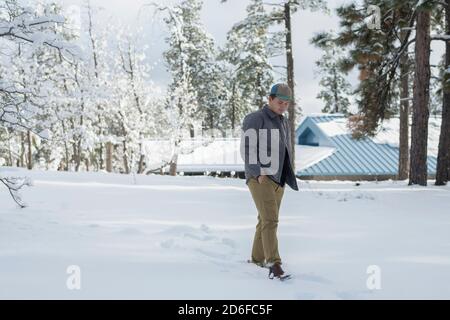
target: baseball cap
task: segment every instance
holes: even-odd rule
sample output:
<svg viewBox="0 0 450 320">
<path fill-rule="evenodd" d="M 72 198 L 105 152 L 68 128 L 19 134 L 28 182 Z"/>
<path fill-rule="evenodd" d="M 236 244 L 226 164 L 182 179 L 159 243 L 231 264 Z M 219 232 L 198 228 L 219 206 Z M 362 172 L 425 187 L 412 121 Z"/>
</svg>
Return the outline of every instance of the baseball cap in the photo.
<svg viewBox="0 0 450 320">
<path fill-rule="evenodd" d="M 278 98 L 282 100 L 288 101 L 292 101 L 292 91 L 290 87 L 287 84 L 283 83 L 279 83 L 274 85 L 273 85 L 270 92 L 270 95 L 274 95 Z"/>
</svg>

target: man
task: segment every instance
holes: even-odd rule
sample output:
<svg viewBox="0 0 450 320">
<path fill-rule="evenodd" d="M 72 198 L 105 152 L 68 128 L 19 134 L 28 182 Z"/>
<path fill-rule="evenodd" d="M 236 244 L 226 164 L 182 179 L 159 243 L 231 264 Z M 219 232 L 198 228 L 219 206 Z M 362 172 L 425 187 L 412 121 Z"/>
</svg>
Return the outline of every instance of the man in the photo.
<svg viewBox="0 0 450 320">
<path fill-rule="evenodd" d="M 280 205 L 284 193 L 285 183 L 295 190 L 298 190 L 296 178 L 290 162 L 291 156 L 289 123 L 283 115 L 288 108 L 292 96 L 292 92 L 288 85 L 280 83 L 273 86 L 268 99 L 268 104 L 264 105 L 262 109 L 249 114 L 244 118 L 242 126 L 243 134 L 241 138 L 241 154 L 244 160 L 246 183 L 250 191 L 258 212 L 258 221 L 253 243 L 251 262 L 261 266 L 269 267 L 269 277 L 283 280 L 289 277 L 281 267 L 282 262 L 278 250 L 277 230 Z M 266 155 L 270 158 L 270 162 L 266 163 L 262 160 L 267 159 Z"/>
</svg>

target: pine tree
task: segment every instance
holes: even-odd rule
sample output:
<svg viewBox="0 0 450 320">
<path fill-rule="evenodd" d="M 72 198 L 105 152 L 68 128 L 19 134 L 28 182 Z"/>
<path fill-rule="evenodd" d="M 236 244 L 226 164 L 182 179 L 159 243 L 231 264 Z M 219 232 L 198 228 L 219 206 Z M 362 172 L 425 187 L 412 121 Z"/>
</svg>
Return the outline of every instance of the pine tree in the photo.
<svg viewBox="0 0 450 320">
<path fill-rule="evenodd" d="M 351 86 L 343 74 L 340 67 L 340 60 L 343 59 L 343 49 L 337 46 L 333 39 L 335 36 L 325 33 L 319 33 L 310 42 L 325 52 L 316 63 L 318 67 L 318 73 L 321 77 L 319 84 L 322 89 L 316 98 L 324 100 L 325 105 L 321 112 L 330 113 L 339 113 L 348 114 L 348 108 L 350 104 L 348 97 L 351 93 Z"/>
<path fill-rule="evenodd" d="M 223 84 L 222 70 L 220 66 L 216 61 L 218 53 L 211 35 L 206 32 L 200 20 L 200 14 L 202 7 L 203 1 L 199 0 L 184 0 L 178 5 L 172 8 L 168 7 L 160 7 L 160 11 L 165 9 L 171 11 L 169 18 L 165 19 L 166 23 L 172 28 L 177 24 L 178 32 L 173 34 L 166 40 L 169 44 L 169 48 L 164 54 L 164 58 L 167 63 L 169 71 L 173 74 L 180 73 L 181 61 L 185 64 L 185 72 L 189 73 L 190 84 L 195 92 L 198 108 L 192 116 L 197 121 L 203 121 L 204 129 L 213 129 L 217 125 L 223 103 L 223 96 L 222 92 Z M 177 79 L 173 78 L 173 84 L 176 85 Z M 179 40 L 173 36 L 179 34 Z M 182 53 L 183 57 L 179 57 Z"/>
<path fill-rule="evenodd" d="M 350 48 L 350 55 L 342 62 L 341 67 L 347 71 L 355 67 L 360 70 L 360 82 L 356 91 L 357 97 L 358 115 L 350 117 L 350 124 L 355 138 L 375 135 L 381 122 L 395 114 L 400 113 L 399 158 L 398 179 L 407 179 L 409 168 L 409 105 L 409 85 L 409 74 L 413 71 L 412 64 L 408 56 L 408 49 L 411 43 L 410 39 L 414 22 L 414 14 L 411 4 L 405 1 L 366 1 L 361 5 L 351 3 L 336 9 L 341 21 L 341 29 L 336 40 L 338 45 Z M 366 12 L 370 5 L 374 5 L 380 8 L 379 26 L 373 25 L 374 12 Z M 369 27 L 369 22 L 375 27 Z"/>
<path fill-rule="evenodd" d="M 227 62 L 230 71 L 228 85 L 228 89 L 231 93 L 229 97 L 230 99 L 228 104 L 231 108 L 229 115 L 232 128 L 235 128 L 236 123 L 240 123 L 243 116 L 256 108 L 262 108 L 270 86 L 273 82 L 273 68 L 269 61 L 272 49 L 269 45 L 268 29 L 270 24 L 269 17 L 265 9 L 261 0 L 251 0 L 247 8 L 247 15 L 245 19 L 235 24 L 231 30 L 227 33 L 227 42 L 221 54 L 221 58 Z"/>
<path fill-rule="evenodd" d="M 198 70 L 192 55 L 196 55 L 195 47 L 188 37 L 184 17 L 186 15 L 191 16 L 185 11 L 192 3 L 185 1 L 181 5 L 172 7 L 163 7 L 155 5 L 159 11 L 165 11 L 169 14 L 164 20 L 169 29 L 169 36 L 167 40 L 169 48 L 164 54 L 168 69 L 172 77 L 172 81 L 169 87 L 166 105 L 166 112 L 168 119 L 170 133 L 169 133 L 172 149 L 169 163 L 170 167 L 169 171 L 171 175 L 176 175 L 177 167 L 178 155 L 180 151 L 180 145 L 184 131 L 194 128 L 196 116 L 199 112 L 198 99 L 198 94 L 194 86 L 194 76 Z"/>
<path fill-rule="evenodd" d="M 359 112 L 359 116 L 353 118 L 354 137 L 358 137 L 375 134 L 381 121 L 394 115 L 397 109 L 397 69 L 400 57 L 404 54 L 407 48 L 403 41 L 399 48 L 397 42 L 400 37 L 400 30 L 405 27 L 404 21 L 408 21 L 412 18 L 403 13 L 405 6 L 409 6 L 404 1 L 376 0 L 369 0 L 360 5 L 352 3 L 337 8 L 337 13 L 340 19 L 341 28 L 336 41 L 338 45 L 349 48 L 349 56 L 340 64 L 345 72 L 357 67 L 360 71 L 359 78 L 360 82 L 356 91 L 358 99 L 356 99 Z M 368 5 L 377 5 L 382 13 L 380 28 L 370 28 L 367 21 L 373 14 L 367 12 Z"/>
<path fill-rule="evenodd" d="M 286 59 L 286 75 L 287 83 L 292 90 L 293 94 L 293 99 L 288 109 L 288 118 L 291 141 L 290 142 L 291 153 L 292 157 L 291 162 L 291 166 L 295 173 L 295 139 L 296 121 L 297 113 L 301 111 L 296 102 L 294 68 L 294 56 L 292 39 L 293 37 L 293 33 L 291 19 L 292 14 L 300 10 L 304 10 L 309 9 L 314 11 L 317 10 L 321 10 L 326 11 L 326 2 L 321 0 L 285 0 L 280 3 L 272 4 L 276 7 L 271 14 L 271 21 L 284 24 L 284 28 L 283 32 L 285 36 L 284 48 Z"/>
<path fill-rule="evenodd" d="M 360 111 L 358 116 L 351 118 L 355 136 L 374 135 L 379 125 L 383 120 L 400 111 L 400 140 L 399 178 L 403 179 L 407 176 L 406 171 L 410 171 L 410 183 L 426 184 L 427 167 L 426 162 L 426 147 L 429 107 L 429 85 L 430 81 L 429 58 L 429 32 L 427 25 L 432 25 L 432 17 L 439 16 L 441 2 L 431 0 L 415 1 L 373 1 L 364 1 L 363 6 L 358 6 L 354 3 L 339 8 L 338 13 L 341 19 L 341 30 L 338 41 L 340 45 L 353 46 L 350 57 L 343 65 L 350 69 L 357 65 L 361 69 L 358 104 Z M 380 18 L 381 28 L 368 28 L 364 26 L 368 18 L 365 9 L 370 5 L 378 5 L 382 14 Z M 411 163 L 408 170 L 407 150 L 408 146 L 408 100 L 413 100 L 413 117 L 411 151 Z M 413 70 L 415 75 L 414 98 L 408 97 L 409 87 L 408 83 L 409 75 Z M 411 64 L 408 55 L 408 48 L 415 43 L 415 63 Z M 396 106 L 397 88 L 400 88 L 400 110 Z M 422 25 L 417 26 L 417 21 L 419 14 Z M 423 11 L 430 13 L 430 18 L 424 16 Z M 417 48 L 418 39 L 421 47 Z M 414 29 L 416 37 L 412 38 Z"/>
</svg>

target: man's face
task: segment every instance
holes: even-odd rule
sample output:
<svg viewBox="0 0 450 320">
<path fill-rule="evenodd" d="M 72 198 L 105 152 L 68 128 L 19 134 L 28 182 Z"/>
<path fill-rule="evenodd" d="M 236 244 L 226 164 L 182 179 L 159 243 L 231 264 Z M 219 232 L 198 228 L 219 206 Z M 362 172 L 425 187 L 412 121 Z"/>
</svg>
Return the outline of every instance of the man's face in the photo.
<svg viewBox="0 0 450 320">
<path fill-rule="evenodd" d="M 289 105 L 289 101 L 284 100 L 280 99 L 277 97 L 271 98 L 273 97 L 269 97 L 269 106 L 271 110 L 280 115 L 281 115 L 288 109 Z"/>
</svg>

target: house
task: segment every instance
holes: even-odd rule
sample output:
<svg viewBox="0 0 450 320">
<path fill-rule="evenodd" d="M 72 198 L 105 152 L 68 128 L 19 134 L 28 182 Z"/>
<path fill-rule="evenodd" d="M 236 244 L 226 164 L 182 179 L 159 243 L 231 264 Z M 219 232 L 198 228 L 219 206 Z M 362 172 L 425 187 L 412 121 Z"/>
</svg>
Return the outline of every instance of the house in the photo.
<svg viewBox="0 0 450 320">
<path fill-rule="evenodd" d="M 384 121 L 375 137 L 358 140 L 353 139 L 347 125 L 347 118 L 341 114 L 311 114 L 300 119 L 300 124 L 295 132 L 296 141 L 295 150 L 296 176 L 301 179 L 332 180 L 372 180 L 395 179 L 398 171 L 398 162 L 399 118 L 393 118 Z M 214 138 L 214 139 L 198 137 L 194 139 L 185 139 L 180 144 L 177 170 L 179 174 L 194 175 L 211 174 L 225 176 L 238 176 L 243 177 L 244 165 L 240 155 L 240 139 L 236 137 Z M 429 178 L 433 178 L 436 171 L 437 157 L 441 118 L 430 117 L 428 135 L 428 170 Z M 171 145 L 165 140 L 147 142 L 150 167 L 159 167 L 160 163 L 169 161 L 171 156 Z"/>
<path fill-rule="evenodd" d="M 395 178 L 398 171 L 399 145 L 399 118 L 393 118 L 384 121 L 375 137 L 357 140 L 352 138 L 351 133 L 347 126 L 347 118 L 341 114 L 317 114 L 304 117 L 295 132 L 296 142 L 296 157 L 298 157 L 297 176 L 301 179 L 330 180 L 377 180 Z M 441 118 L 431 117 L 429 123 L 428 154 L 427 162 L 429 178 L 433 178 L 436 172 L 437 155 Z"/>
</svg>

